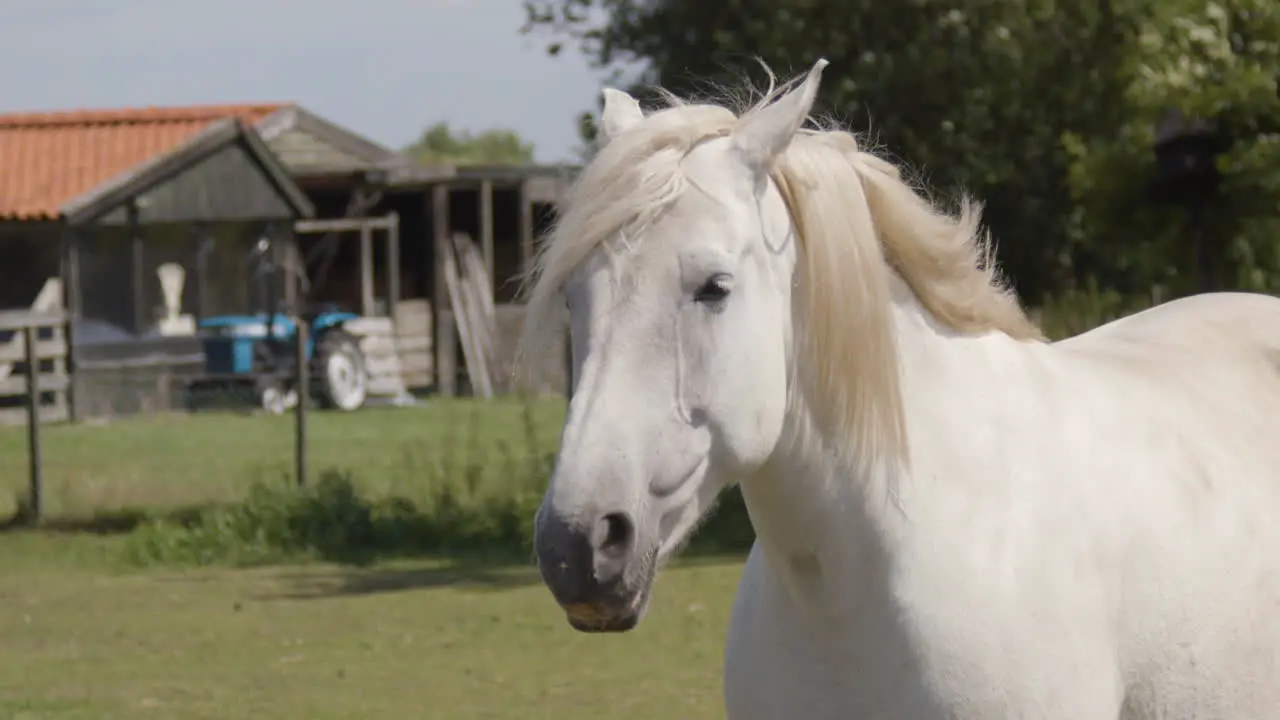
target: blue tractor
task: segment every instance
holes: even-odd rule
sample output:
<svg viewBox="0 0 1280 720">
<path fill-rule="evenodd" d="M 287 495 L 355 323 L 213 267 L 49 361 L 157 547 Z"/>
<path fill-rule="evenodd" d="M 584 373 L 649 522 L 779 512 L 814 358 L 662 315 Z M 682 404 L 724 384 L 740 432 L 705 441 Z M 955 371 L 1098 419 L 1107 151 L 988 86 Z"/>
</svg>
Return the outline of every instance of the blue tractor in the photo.
<svg viewBox="0 0 1280 720">
<path fill-rule="evenodd" d="M 213 316 L 204 318 L 198 323 L 205 357 L 205 377 L 198 383 L 251 389 L 262 407 L 270 412 L 280 414 L 297 402 L 296 382 L 297 334 L 298 322 L 305 322 L 309 331 L 304 353 L 310 369 L 311 389 L 320 406 L 351 412 L 365 405 L 368 392 L 368 375 L 358 336 L 347 329 L 346 324 L 360 317 L 356 314 L 332 308 L 292 316 L 279 310 L 276 297 L 277 267 L 271 258 L 269 241 L 261 240 L 255 250 L 258 297 L 263 299 L 264 310 L 255 314 Z"/>
</svg>

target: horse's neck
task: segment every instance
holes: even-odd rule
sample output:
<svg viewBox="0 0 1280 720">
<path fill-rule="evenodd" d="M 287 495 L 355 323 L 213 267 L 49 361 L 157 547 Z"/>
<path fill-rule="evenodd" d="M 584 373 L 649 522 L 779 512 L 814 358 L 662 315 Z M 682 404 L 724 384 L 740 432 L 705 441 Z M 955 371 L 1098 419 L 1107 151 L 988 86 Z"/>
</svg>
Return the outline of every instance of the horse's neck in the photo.
<svg viewBox="0 0 1280 720">
<path fill-rule="evenodd" d="M 793 416 L 788 423 L 790 437 L 762 473 L 743 481 L 742 488 L 759 539 L 771 566 L 796 594 L 825 586 L 819 577 L 825 567 L 837 567 L 840 578 L 861 577 L 869 591 L 877 576 L 893 564 L 893 555 L 903 532 L 911 532 L 912 504 L 929 501 L 927 484 L 940 480 L 934 448 L 944 440 L 948 447 L 960 446 L 986 426 L 983 413 L 994 412 L 988 403 L 976 402 L 985 388 L 1000 389 L 1008 379 L 1000 374 L 1014 364 L 1025 366 L 1032 357 L 1008 336 L 961 337 L 936 323 L 901 280 L 893 279 L 893 309 L 911 460 L 907 469 L 887 469 L 883 477 L 864 477 L 844 453 L 831 452 L 830 445 L 811 437 L 812 423 L 803 402 L 793 403 Z M 915 463 L 923 459 L 926 469 Z"/>
</svg>

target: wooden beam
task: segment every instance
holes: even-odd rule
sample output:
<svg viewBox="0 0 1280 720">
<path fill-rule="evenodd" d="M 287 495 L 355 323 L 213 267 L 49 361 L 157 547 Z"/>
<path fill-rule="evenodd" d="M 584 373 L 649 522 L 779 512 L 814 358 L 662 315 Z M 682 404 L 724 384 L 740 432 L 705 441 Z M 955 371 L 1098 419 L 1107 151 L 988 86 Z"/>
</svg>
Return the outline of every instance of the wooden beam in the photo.
<svg viewBox="0 0 1280 720">
<path fill-rule="evenodd" d="M 24 329 L 26 364 L 27 408 L 29 476 L 29 501 L 34 522 L 38 524 L 43 520 L 43 488 L 40 438 L 41 380 L 38 350 L 38 329 L 30 326 Z"/>
<path fill-rule="evenodd" d="M 531 202 L 554 204 L 560 200 L 561 178 L 557 176 L 534 176 L 525 180 L 527 196 Z"/>
<path fill-rule="evenodd" d="M 127 226 L 131 243 L 132 271 L 132 291 L 134 310 L 134 324 L 133 333 L 142 334 L 147 326 L 146 304 L 144 284 L 145 266 L 144 249 L 137 205 L 130 202 L 127 213 Z"/>
<path fill-rule="evenodd" d="M 273 251 L 277 253 L 277 263 L 286 270 L 284 287 L 286 307 L 296 314 L 300 309 L 299 300 L 302 296 L 300 285 L 299 270 L 302 265 L 301 253 L 298 244 L 296 234 L 286 229 L 275 231 L 278 226 L 273 225 L 273 235 L 284 233 L 283 248 L 278 248 L 274 238 L 272 239 Z"/>
<path fill-rule="evenodd" d="M 0 331 L 19 331 L 24 328 L 55 328 L 67 323 L 67 313 L 62 310 L 0 310 Z"/>
<path fill-rule="evenodd" d="M 81 246 L 81 232 L 68 228 L 65 235 L 65 250 L 64 265 L 62 274 L 63 288 L 63 306 L 73 320 L 81 317 L 83 310 L 83 300 L 81 290 L 80 254 Z"/>
<path fill-rule="evenodd" d="M 436 310 L 436 381 L 438 394 L 449 398 L 456 395 L 456 360 L 455 329 L 450 304 L 444 265 L 450 240 L 449 197 L 449 186 L 444 183 L 437 183 L 432 188 L 433 247 L 432 260 L 434 268 L 433 295 L 433 304 Z"/>
<path fill-rule="evenodd" d="M 493 181 L 485 180 L 481 182 L 479 192 L 480 200 L 479 205 L 480 235 L 481 251 L 484 265 L 490 287 L 494 286 L 495 282 L 494 267 L 493 197 Z"/>
<path fill-rule="evenodd" d="M 391 218 L 394 213 L 389 215 L 380 217 L 352 218 L 340 218 L 316 220 L 303 220 L 294 222 L 294 232 L 301 234 L 308 234 L 330 232 L 346 232 L 359 231 L 366 227 L 374 229 L 388 230 L 399 221 Z M 363 207 L 359 210 L 363 212 Z"/>
<path fill-rule="evenodd" d="M 398 214 L 392 212 L 388 217 L 394 221 L 387 230 L 388 270 L 388 277 L 387 306 L 388 316 L 394 319 L 395 315 L 395 309 L 401 298 L 401 269 L 399 219 Z"/>
<path fill-rule="evenodd" d="M 67 349 L 64 360 L 64 368 L 74 380 L 76 376 L 75 354 L 75 330 L 83 311 L 83 300 L 81 288 L 80 254 L 82 239 L 82 231 L 65 228 L 65 266 L 63 272 L 63 283 L 64 305 L 67 317 Z M 67 413 L 72 422 L 78 422 L 79 416 L 74 382 L 67 394 Z"/>
<path fill-rule="evenodd" d="M 361 297 L 361 315 L 365 317 L 371 317 L 375 316 L 374 299 L 374 262 L 372 228 L 365 225 L 360 228 L 360 275 Z"/>
<path fill-rule="evenodd" d="M 49 373 L 40 373 L 36 379 L 37 393 L 60 392 L 67 390 L 69 386 L 69 378 L 65 375 L 57 375 Z M 12 396 L 24 394 L 28 391 L 28 379 L 20 376 L 0 380 L 0 396 Z"/>
<path fill-rule="evenodd" d="M 209 315 L 211 305 L 209 275 L 210 270 L 208 255 L 214 250 L 213 246 L 216 240 L 208 227 L 202 225 L 195 230 L 196 242 L 196 260 L 195 264 L 196 276 L 196 304 L 195 313 L 197 321 Z"/>
<path fill-rule="evenodd" d="M 17 332 L 9 342 L 0 346 L 0 363 L 9 364 L 25 361 L 27 352 L 25 334 Z M 65 358 L 67 351 L 67 344 L 64 338 L 54 337 L 49 339 L 38 340 L 36 352 L 39 359 L 43 360 Z"/>
<path fill-rule="evenodd" d="M 520 214 L 519 232 L 520 246 L 520 264 L 522 276 L 528 273 L 534 256 L 533 236 L 534 232 L 533 223 L 533 207 L 527 183 L 521 183 L 519 192 Z"/>
</svg>

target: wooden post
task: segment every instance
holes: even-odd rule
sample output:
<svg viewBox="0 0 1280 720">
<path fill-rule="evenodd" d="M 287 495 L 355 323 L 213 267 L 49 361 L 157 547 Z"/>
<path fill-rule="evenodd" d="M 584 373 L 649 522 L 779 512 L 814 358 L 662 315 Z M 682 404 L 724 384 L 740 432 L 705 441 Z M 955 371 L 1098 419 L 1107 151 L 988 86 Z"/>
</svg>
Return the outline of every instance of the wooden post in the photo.
<svg viewBox="0 0 1280 720">
<path fill-rule="evenodd" d="M 360 225 L 360 265 L 361 287 L 361 315 L 368 317 L 374 316 L 374 266 L 372 228 L 367 225 Z"/>
<path fill-rule="evenodd" d="M 310 398 L 310 372 L 307 348 L 309 341 L 309 329 L 306 323 L 300 322 L 297 325 L 295 351 L 296 379 L 295 388 L 297 395 L 297 402 L 295 406 L 295 466 L 296 482 L 299 487 L 304 487 L 307 482 L 307 417 Z"/>
<path fill-rule="evenodd" d="M 534 256 L 533 243 L 533 208 L 528 186 L 528 180 L 520 182 L 519 191 L 520 215 L 520 249 L 521 271 L 522 275 L 528 273 Z"/>
<path fill-rule="evenodd" d="M 449 242 L 449 186 L 441 181 L 432 187 L 433 247 L 434 283 L 433 292 L 433 303 L 436 309 L 436 359 L 437 389 L 440 396 L 451 397 L 456 394 L 456 340 L 452 309 L 450 305 L 444 264 Z"/>
<path fill-rule="evenodd" d="M 195 266 L 197 287 L 196 292 L 196 305 L 195 312 L 197 320 L 202 319 L 212 314 L 211 304 L 209 291 L 210 287 L 209 278 L 209 253 L 213 251 L 216 240 L 204 227 L 197 234 L 197 249 Z"/>
<path fill-rule="evenodd" d="M 69 229 L 66 236 L 66 252 L 63 285 L 64 307 L 67 313 L 65 332 L 67 351 L 65 358 L 65 368 L 70 378 L 74 379 L 77 375 L 75 366 L 76 346 L 75 328 L 82 316 L 83 302 L 81 291 L 80 257 L 81 232 Z M 74 383 L 71 383 L 66 392 L 69 422 L 75 423 L 80 420 Z"/>
<path fill-rule="evenodd" d="M 300 318 L 304 309 L 301 305 L 302 293 L 302 278 L 298 271 L 300 265 L 303 261 L 299 247 L 296 233 L 291 227 L 287 230 L 289 241 L 286 246 L 280 266 L 285 269 L 284 278 L 285 300 L 286 313 Z"/>
<path fill-rule="evenodd" d="M 28 325 L 22 329 L 25 345 L 27 400 L 29 474 L 29 494 L 31 521 L 35 524 L 40 524 L 43 519 L 43 489 L 40 435 L 40 368 L 38 348 L 38 328 L 33 325 Z"/>
<path fill-rule="evenodd" d="M 400 283 L 401 279 L 400 239 L 398 214 L 393 212 L 388 217 L 390 224 L 387 229 L 388 271 L 388 281 L 387 304 L 388 316 L 394 319 L 396 307 L 400 301 L 401 291 Z"/>
<path fill-rule="evenodd" d="M 493 184 L 491 180 L 483 180 L 480 186 L 480 194 L 479 211 L 481 252 L 490 287 L 494 289 L 494 295 L 496 293 L 494 266 L 493 195 Z"/>
<path fill-rule="evenodd" d="M 146 330 L 148 323 L 148 314 L 146 308 L 146 299 L 144 285 L 145 265 L 143 241 L 141 233 L 138 208 L 135 203 L 130 203 L 127 212 L 127 225 L 131 243 L 132 267 L 132 289 L 134 309 L 134 333 L 141 335 Z"/>
<path fill-rule="evenodd" d="M 291 227 L 287 226 L 281 230 L 286 240 L 278 251 L 278 260 L 279 266 L 285 269 L 285 303 L 290 312 L 296 314 L 300 311 L 299 302 L 301 291 L 298 270 L 303 262 L 296 234 Z M 277 244 L 273 241 L 273 248 Z"/>
</svg>

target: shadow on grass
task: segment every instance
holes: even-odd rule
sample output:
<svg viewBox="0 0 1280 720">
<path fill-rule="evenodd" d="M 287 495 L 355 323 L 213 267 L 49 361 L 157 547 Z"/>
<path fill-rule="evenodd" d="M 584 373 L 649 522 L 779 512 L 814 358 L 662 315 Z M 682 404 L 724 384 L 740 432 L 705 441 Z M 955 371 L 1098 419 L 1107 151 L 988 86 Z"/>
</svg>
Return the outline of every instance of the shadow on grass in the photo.
<svg viewBox="0 0 1280 720">
<path fill-rule="evenodd" d="M 37 524 L 29 505 L 21 503 L 16 512 L 8 518 L 0 521 L 0 534 L 11 532 L 42 532 L 54 534 L 80 534 L 105 536 L 130 534 L 147 523 L 158 520 L 183 525 L 191 525 L 203 514 L 217 506 L 211 504 L 183 506 L 162 511 L 133 508 L 121 508 L 95 512 L 91 515 L 49 516 Z"/>
<path fill-rule="evenodd" d="M 499 565 L 481 562 L 464 562 L 421 568 L 369 569 L 340 569 L 330 573 L 295 573 L 277 576 L 283 584 L 290 586 L 287 590 L 257 595 L 256 600 L 307 600 L 450 588 L 462 588 L 481 591 L 503 591 L 532 586 L 541 582 L 536 569 L 532 566 Z"/>
<path fill-rule="evenodd" d="M 253 599 L 261 601 L 284 600 L 310 600 L 451 588 L 487 592 L 498 592 L 540 585 L 542 581 L 532 561 L 524 565 L 472 558 L 424 568 L 389 568 L 383 569 L 339 568 L 326 573 L 306 572 L 282 573 L 273 577 L 289 588 L 285 590 L 256 595 Z M 693 568 L 742 563 L 745 556 L 741 554 L 692 550 L 676 560 L 665 572 Z"/>
</svg>

